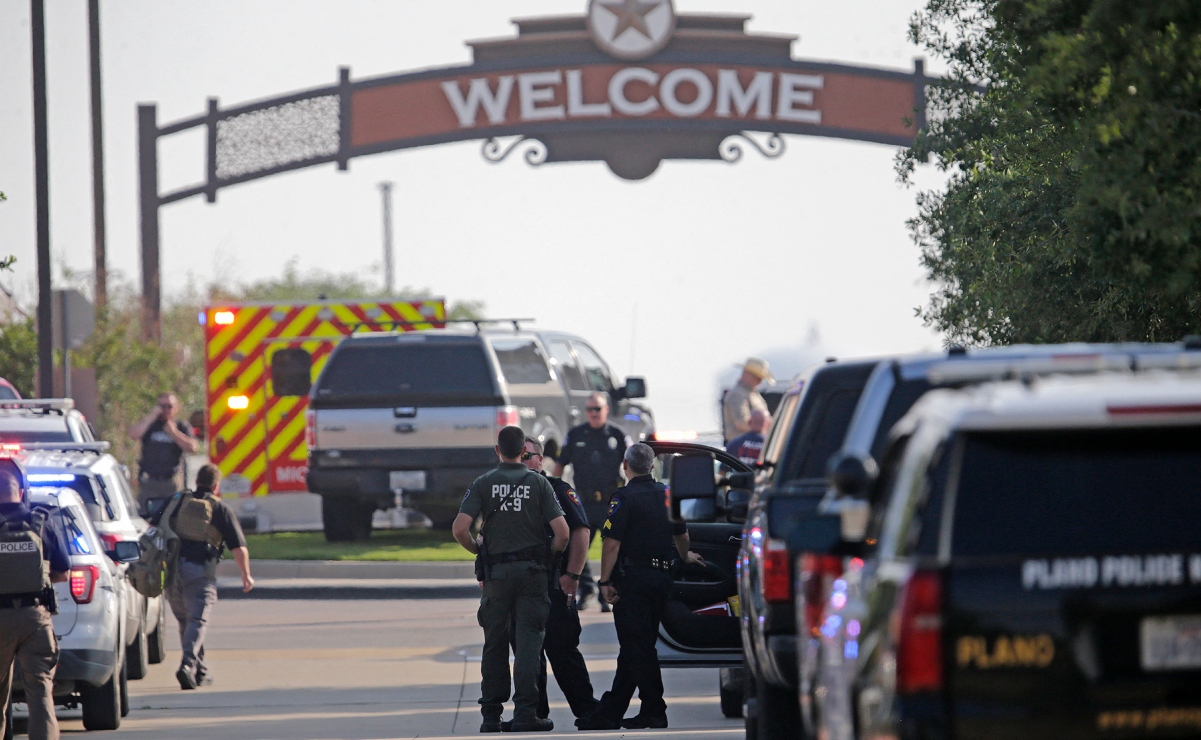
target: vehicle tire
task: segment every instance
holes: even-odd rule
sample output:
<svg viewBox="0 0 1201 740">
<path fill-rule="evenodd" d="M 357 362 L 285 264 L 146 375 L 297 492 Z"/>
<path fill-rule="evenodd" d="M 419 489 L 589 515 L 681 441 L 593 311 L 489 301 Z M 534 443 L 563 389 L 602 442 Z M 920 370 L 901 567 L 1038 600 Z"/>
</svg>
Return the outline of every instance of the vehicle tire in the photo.
<svg viewBox="0 0 1201 740">
<path fill-rule="evenodd" d="M 121 705 L 120 716 L 125 718 L 129 713 L 130 709 L 128 691 L 128 658 L 123 663 L 120 677 L 119 688 L 119 692 Z"/>
<path fill-rule="evenodd" d="M 98 731 L 115 730 L 120 727 L 122 706 L 120 685 L 122 681 L 121 676 L 124 667 L 122 664 L 113 674 L 107 682 L 100 686 L 93 686 L 83 683 L 80 690 L 80 700 L 82 711 L 84 728 L 89 731 Z"/>
<path fill-rule="evenodd" d="M 744 700 L 743 691 L 734 687 L 728 688 L 724 686 L 720 688 L 720 705 L 723 716 L 730 718 L 739 718 L 743 716 L 744 710 L 743 704 Z"/>
<path fill-rule="evenodd" d="M 343 498 L 337 498 L 325 496 L 322 500 L 323 529 L 327 542 L 343 542 L 352 540 L 349 525 L 349 507 L 351 502 Z"/>
<path fill-rule="evenodd" d="M 745 734 L 746 740 L 759 740 L 758 706 L 756 683 L 748 667 L 743 693 L 743 714 L 745 722 Z"/>
<path fill-rule="evenodd" d="M 798 696 L 796 690 L 776 687 L 762 680 L 757 687 L 756 717 L 758 740 L 780 740 L 796 738 L 801 727 Z"/>
<path fill-rule="evenodd" d="M 147 659 L 149 664 L 159 664 L 165 661 L 166 655 L 165 637 L 166 633 L 166 612 L 169 607 L 164 595 L 160 603 L 158 620 L 154 630 L 147 637 Z"/>
<path fill-rule="evenodd" d="M 149 669 L 149 650 L 148 639 L 145 629 L 145 624 L 139 627 L 135 641 L 126 648 L 126 675 L 128 680 L 140 680 L 146 677 Z"/>
<path fill-rule="evenodd" d="M 354 502 L 352 509 L 350 525 L 351 541 L 365 541 L 370 539 L 373 528 L 373 518 L 377 507 L 373 503 L 365 502 Z"/>
</svg>

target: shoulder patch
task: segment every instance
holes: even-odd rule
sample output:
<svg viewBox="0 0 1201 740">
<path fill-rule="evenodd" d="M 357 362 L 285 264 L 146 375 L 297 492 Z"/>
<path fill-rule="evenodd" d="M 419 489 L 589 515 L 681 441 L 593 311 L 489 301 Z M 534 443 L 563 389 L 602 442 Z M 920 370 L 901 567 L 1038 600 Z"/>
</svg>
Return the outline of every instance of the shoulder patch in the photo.
<svg viewBox="0 0 1201 740">
<path fill-rule="evenodd" d="M 621 502 L 619 499 L 615 498 L 610 501 L 608 511 L 608 515 L 611 516 L 619 509 Z"/>
<path fill-rule="evenodd" d="M 470 489 L 467 489 L 461 502 L 461 504 L 466 502 L 471 493 Z"/>
<path fill-rule="evenodd" d="M 578 506 L 583 506 L 576 492 L 569 488 L 566 494 L 568 499 L 573 503 Z"/>
</svg>

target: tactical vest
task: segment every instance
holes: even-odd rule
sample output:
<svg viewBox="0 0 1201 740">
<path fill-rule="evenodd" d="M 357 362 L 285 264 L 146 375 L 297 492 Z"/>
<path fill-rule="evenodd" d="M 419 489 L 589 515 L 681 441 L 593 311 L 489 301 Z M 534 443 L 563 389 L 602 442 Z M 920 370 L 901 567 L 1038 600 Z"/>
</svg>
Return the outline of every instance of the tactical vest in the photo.
<svg viewBox="0 0 1201 740">
<path fill-rule="evenodd" d="M 173 528 L 178 537 L 183 540 L 202 543 L 220 551 L 224 539 L 222 533 L 213 523 L 213 511 L 215 504 L 211 493 L 206 492 L 204 498 L 197 499 L 190 494 L 184 494 L 178 508 Z"/>
<path fill-rule="evenodd" d="M 36 595 L 51 587 L 49 564 L 44 557 L 44 540 L 43 536 L 45 513 L 34 509 L 28 522 L 20 520 L 4 520 L 0 525 L 0 597 Z"/>
</svg>

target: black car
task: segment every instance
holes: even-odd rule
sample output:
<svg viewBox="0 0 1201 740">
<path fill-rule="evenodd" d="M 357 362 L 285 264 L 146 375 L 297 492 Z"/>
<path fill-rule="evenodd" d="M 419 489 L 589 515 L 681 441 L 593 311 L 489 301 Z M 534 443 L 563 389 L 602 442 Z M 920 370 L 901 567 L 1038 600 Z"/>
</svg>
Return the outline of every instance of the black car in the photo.
<svg viewBox="0 0 1201 740">
<path fill-rule="evenodd" d="M 829 457 L 839 450 L 864 387 L 879 360 L 824 363 L 804 373 L 782 398 L 759 462 L 755 490 L 749 504 L 744 537 L 739 553 L 739 593 L 745 676 L 742 691 L 748 738 L 793 738 L 801 721 L 798 693 L 798 650 L 810 650 L 814 635 L 799 635 L 793 605 L 795 587 L 793 561 L 800 554 L 787 549 L 787 535 L 799 518 L 814 513 L 827 488 L 825 475 Z"/>
</svg>

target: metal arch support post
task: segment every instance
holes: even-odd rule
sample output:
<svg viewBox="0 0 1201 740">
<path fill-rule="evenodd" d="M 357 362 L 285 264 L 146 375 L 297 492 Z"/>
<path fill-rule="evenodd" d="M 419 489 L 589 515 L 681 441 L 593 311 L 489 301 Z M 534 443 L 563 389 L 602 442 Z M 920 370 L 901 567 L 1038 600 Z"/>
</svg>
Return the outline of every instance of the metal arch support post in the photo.
<svg viewBox="0 0 1201 740">
<path fill-rule="evenodd" d="M 157 144 L 158 133 L 156 104 L 140 104 L 138 108 L 139 172 L 142 279 L 142 326 L 144 339 L 158 342 L 161 338 L 161 322 L 159 208 L 161 204 L 158 189 Z"/>
</svg>

